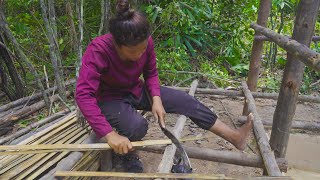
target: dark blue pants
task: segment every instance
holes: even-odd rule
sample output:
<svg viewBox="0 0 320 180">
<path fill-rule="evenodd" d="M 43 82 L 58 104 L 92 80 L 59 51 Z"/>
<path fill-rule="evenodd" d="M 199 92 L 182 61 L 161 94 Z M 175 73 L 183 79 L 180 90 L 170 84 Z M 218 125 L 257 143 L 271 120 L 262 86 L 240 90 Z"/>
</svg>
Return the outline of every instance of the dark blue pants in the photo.
<svg viewBox="0 0 320 180">
<path fill-rule="evenodd" d="M 139 141 L 146 135 L 148 127 L 148 123 L 146 119 L 142 115 L 137 112 L 137 110 L 144 110 L 151 111 L 151 106 L 149 102 L 146 94 L 144 90 L 140 99 L 134 98 L 136 96 L 130 95 L 121 100 L 116 100 L 101 102 L 99 104 L 103 114 L 104 114 L 111 126 L 117 130 L 119 134 L 128 137 L 130 141 Z M 217 115 L 192 96 L 191 96 L 185 92 L 168 88 L 166 87 L 161 87 L 160 91 L 161 95 L 161 99 L 165 110 L 168 113 L 172 113 L 184 115 L 188 117 L 196 124 L 201 128 L 207 130 L 211 128 L 217 119 Z"/>
</svg>

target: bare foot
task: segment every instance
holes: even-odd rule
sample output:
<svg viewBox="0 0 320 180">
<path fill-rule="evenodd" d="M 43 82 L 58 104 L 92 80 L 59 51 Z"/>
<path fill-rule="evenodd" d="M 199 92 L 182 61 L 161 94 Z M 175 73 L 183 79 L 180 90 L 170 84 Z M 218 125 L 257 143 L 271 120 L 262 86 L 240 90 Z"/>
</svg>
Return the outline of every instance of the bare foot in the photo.
<svg viewBox="0 0 320 180">
<path fill-rule="evenodd" d="M 245 149 L 247 141 L 247 139 L 253 126 L 253 119 L 254 117 L 252 113 L 250 113 L 247 118 L 247 122 L 238 129 L 238 131 L 239 135 L 238 135 L 236 140 L 235 141 L 234 146 L 238 149 L 242 151 Z"/>
</svg>

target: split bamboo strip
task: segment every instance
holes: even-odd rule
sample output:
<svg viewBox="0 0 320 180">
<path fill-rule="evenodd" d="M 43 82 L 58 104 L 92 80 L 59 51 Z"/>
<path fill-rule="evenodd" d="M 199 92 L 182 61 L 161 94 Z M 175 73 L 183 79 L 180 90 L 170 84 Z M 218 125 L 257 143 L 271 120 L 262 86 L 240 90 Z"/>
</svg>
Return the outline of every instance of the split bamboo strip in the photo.
<svg viewBox="0 0 320 180">
<path fill-rule="evenodd" d="M 30 161 L 27 161 L 27 164 L 21 168 L 15 168 L 19 170 L 20 169 L 26 170 L 28 166 L 28 164 L 32 166 L 32 167 L 27 170 L 28 171 L 22 172 L 24 173 L 18 176 L 22 179 L 36 169 L 41 165 L 47 161 L 49 159 L 59 153 L 52 153 L 48 154 L 38 154 L 33 157 Z M 60 141 L 67 143 L 73 143 L 75 140 L 77 143 L 81 142 L 81 136 L 82 136 L 86 133 L 85 130 L 77 130 L 75 131 L 62 140 Z M 47 166 L 53 162 L 55 161 L 51 160 L 49 161 L 51 162 L 46 163 L 42 168 Z M 16 172 L 15 175 L 19 174 L 21 172 Z M 65 156 L 68 152 L 64 152 Z"/>
<path fill-rule="evenodd" d="M 45 154 L 39 154 L 35 155 L 31 158 L 29 157 L 27 158 L 23 158 L 19 159 L 19 161 L 14 163 L 14 164 L 7 165 L 3 164 L 2 166 L 6 167 L 0 171 L 0 174 L 2 174 L 7 171 L 10 170 L 14 172 L 12 173 L 10 173 L 10 171 L 3 175 L 5 178 L 6 176 L 11 177 L 13 173 L 15 175 L 21 172 L 17 172 L 19 171 L 24 170 L 28 167 L 32 165 L 40 160 L 45 157 L 49 153 Z M 69 139 L 72 138 L 76 137 L 77 134 L 80 133 L 81 130 L 76 127 L 73 127 L 73 129 L 69 129 L 69 134 L 63 134 L 64 138 L 60 139 L 54 138 L 52 143 L 58 142 L 63 143 L 68 142 Z M 18 164 L 19 166 L 14 169 L 12 168 Z M 28 160 L 29 158 L 31 159 L 29 160 Z"/>
<path fill-rule="evenodd" d="M 44 165 L 39 169 L 27 178 L 30 179 L 35 179 L 42 173 L 46 170 L 50 168 L 53 165 L 59 161 L 64 157 L 70 153 L 71 152 L 65 152 L 61 153 L 54 159 Z M 86 134 L 85 135 L 80 138 L 80 139 L 73 143 L 81 143 L 84 139 L 88 137 L 88 135 Z M 86 132 L 85 129 L 83 133 L 87 133 Z"/>
<path fill-rule="evenodd" d="M 87 166 L 85 165 L 100 154 L 100 152 L 98 151 L 90 151 L 86 152 L 84 156 L 77 162 L 71 170 L 74 171 L 78 171 L 84 168 L 84 166 Z"/>
<path fill-rule="evenodd" d="M 1 139 L 0 140 L 0 144 L 4 144 L 4 143 L 20 136 L 24 134 L 25 134 L 30 131 L 34 128 L 36 128 L 42 125 L 55 120 L 63 116 L 70 111 L 69 109 L 65 109 L 61 111 L 57 113 L 56 113 L 49 117 L 43 119 L 31 124 L 28 126 L 20 130 L 15 133 L 5 137 Z"/>
<path fill-rule="evenodd" d="M 78 161 L 82 158 L 85 153 L 83 152 L 71 152 L 68 156 L 59 161 L 55 166 L 55 167 L 50 169 L 50 171 L 47 171 L 45 175 L 41 176 L 42 177 L 38 179 L 40 180 L 43 180 L 54 179 L 54 173 L 57 171 L 67 171 L 71 170 Z M 97 139 L 95 133 L 89 133 L 89 134 L 88 138 L 84 140 L 81 144 L 88 144 L 96 142 Z"/>
<path fill-rule="evenodd" d="M 50 132 L 47 134 L 53 133 L 51 132 L 57 133 L 55 131 L 60 128 L 61 130 L 61 124 L 63 130 L 65 126 L 66 127 L 71 123 L 75 123 L 73 121 L 68 119 L 68 117 L 71 117 L 75 115 L 75 113 L 73 113 L 66 117 L 65 121 L 61 121 L 53 126 L 54 127 L 49 127 L 46 129 L 32 136 L 18 144 L 29 143 L 31 143 L 32 140 L 31 138 L 34 137 L 36 138 L 42 136 L 42 137 L 46 136 L 44 134 L 48 132 Z M 14 162 L 15 159 L 18 159 L 19 156 L 7 156 L 1 160 L 0 169 L 7 164 L 11 162 Z M 42 141 L 38 141 L 32 143 L 34 145 L 42 143 Z M 32 156 L 27 156 L 27 158 L 30 158 Z M 53 128 L 53 131 L 50 131 L 52 130 Z M 13 146 L 15 146 L 14 144 Z"/>
<path fill-rule="evenodd" d="M 59 171 L 55 173 L 56 177 L 84 177 L 113 177 L 134 178 L 165 178 L 186 179 L 234 179 L 232 178 L 228 178 L 221 174 L 208 175 L 200 174 L 192 174 L 174 173 L 176 174 L 170 173 L 132 173 L 112 172 L 98 172 L 74 171 Z"/>
<path fill-rule="evenodd" d="M 81 151 L 102 150 L 107 150 L 111 149 L 109 145 L 106 143 L 95 143 L 93 144 L 52 144 L 20 145 L 4 145 L 0 146 L 0 151 L 1 149 L 0 155 L 4 155 L 8 154 L 12 155 L 21 153 L 26 154 L 38 154 L 38 151 L 45 150 L 49 150 L 44 152 L 52 152 L 73 151 Z M 171 140 L 169 139 L 165 139 L 161 140 L 148 140 L 132 142 L 133 147 L 141 147 L 155 145 L 163 145 L 172 144 Z M 180 142 L 192 141 L 197 140 L 203 139 L 206 137 L 197 137 L 193 138 L 189 138 L 179 139 Z"/>
<path fill-rule="evenodd" d="M 76 113 L 76 111 L 72 111 L 74 112 L 69 113 L 64 119 L 46 129 L 45 129 L 42 131 L 32 136 L 31 136 L 25 140 L 19 143 L 20 144 L 32 144 L 32 141 L 39 138 L 40 137 L 41 137 L 45 134 L 53 130 L 70 121 L 71 121 L 70 119 L 75 117 Z"/>
<path fill-rule="evenodd" d="M 256 109 L 255 102 L 253 97 L 246 83 L 243 80 L 242 85 L 243 91 L 246 97 L 246 99 L 248 103 L 248 107 L 249 113 L 253 113 L 254 116 L 253 127 L 256 140 L 258 143 L 260 151 L 260 153 L 263 159 L 268 175 L 273 176 L 282 176 L 281 172 L 279 168 L 275 159 L 274 153 L 273 153 L 269 144 L 269 142 L 260 117 Z"/>
<path fill-rule="evenodd" d="M 157 171 L 161 173 L 169 173 L 171 170 L 173 163 L 173 159 L 176 153 L 176 151 L 177 147 L 175 145 L 171 145 L 167 147 L 163 155 L 163 157 L 158 167 L 158 169 Z M 173 130 L 173 134 L 174 134 L 176 138 L 180 138 L 186 121 L 186 116 L 181 115 L 178 119 Z M 198 85 L 198 80 L 194 80 L 191 85 L 189 95 L 194 96 L 196 90 Z"/>
<path fill-rule="evenodd" d="M 0 167 L 1 170 L 4 166 L 7 167 L 7 164 L 11 162 L 15 159 L 17 159 L 17 156 L 7 156 L 6 158 L 2 159 Z M 51 143 L 54 143 L 58 141 L 59 139 L 59 135 L 58 138 L 54 138 L 50 139 Z M 33 145 L 39 144 L 43 142 L 41 141 L 36 141 L 38 142 L 34 142 Z M 21 161 L 21 159 L 29 158 L 32 156 L 28 156 L 24 158 L 23 157 L 19 160 Z M 68 125 L 68 123 L 65 124 L 61 126 L 64 127 L 66 125 Z M 13 155 L 15 154 L 9 153 L 6 155 Z M 9 145 L 12 146 L 22 146 L 20 145 Z M 77 129 L 77 127 L 72 127 L 75 129 L 73 130 Z M 60 129 L 58 128 L 54 130 Z M 64 135 L 60 135 L 61 137 Z M 27 146 L 29 145 L 24 145 Z M 72 128 L 71 126 L 70 128 Z"/>
</svg>

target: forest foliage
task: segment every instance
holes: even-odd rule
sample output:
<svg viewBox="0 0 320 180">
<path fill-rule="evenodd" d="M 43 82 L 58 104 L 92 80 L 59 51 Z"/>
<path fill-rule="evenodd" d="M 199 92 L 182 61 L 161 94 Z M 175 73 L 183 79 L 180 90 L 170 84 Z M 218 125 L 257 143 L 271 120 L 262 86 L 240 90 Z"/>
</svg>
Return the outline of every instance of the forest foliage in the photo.
<svg viewBox="0 0 320 180">
<path fill-rule="evenodd" d="M 249 62 L 254 32 L 249 26 L 251 22 L 256 22 L 259 1 L 253 0 L 242 1 L 230 0 L 223 1 L 195 0 L 162 0 L 140 1 L 132 1 L 133 6 L 145 13 L 152 25 L 152 35 L 156 43 L 156 49 L 159 73 L 162 84 L 173 85 L 195 75 L 186 72 L 200 72 L 207 75 L 210 80 L 219 87 L 238 86 L 240 81 L 246 79 L 249 67 Z M 2 7 L 9 27 L 20 46 L 42 78 L 47 72 L 51 88 L 55 84 L 54 70 L 49 56 L 50 48 L 39 0 L 5 0 Z M 75 1 L 63 0 L 56 0 L 54 5 L 56 13 L 57 35 L 57 42 L 62 60 L 61 68 L 65 80 L 75 78 L 76 74 L 77 52 L 74 47 L 75 39 L 71 34 L 70 21 L 66 4 L 71 3 L 73 18 L 76 28 L 79 22 L 76 9 Z M 281 81 L 282 73 L 286 60 L 286 52 L 272 44 L 266 41 L 262 61 L 261 76 L 259 80 L 259 91 L 277 92 Z M 273 0 L 271 13 L 269 19 L 268 27 L 282 34 L 290 36 L 292 32 L 298 0 Z M 84 0 L 84 39 L 81 46 L 85 48 L 92 39 L 98 36 L 101 19 L 101 1 L 91 0 Z M 319 90 L 319 86 L 310 86 L 320 78 L 320 73 L 306 68 L 301 93 L 307 94 Z M 20 63 L 15 59 L 15 65 L 27 87 L 28 93 L 34 92 L 34 75 L 24 63 Z M 320 50 L 317 43 L 312 43 L 311 48 L 319 52 Z M 6 42 L 7 47 L 14 53 L 13 43 Z M 316 25 L 315 35 L 319 34 L 320 26 L 319 20 Z M 113 14 L 115 0 L 111 0 L 111 14 Z M 182 85 L 188 85 L 189 81 Z M 77 28 L 77 37 L 79 33 Z"/>
</svg>

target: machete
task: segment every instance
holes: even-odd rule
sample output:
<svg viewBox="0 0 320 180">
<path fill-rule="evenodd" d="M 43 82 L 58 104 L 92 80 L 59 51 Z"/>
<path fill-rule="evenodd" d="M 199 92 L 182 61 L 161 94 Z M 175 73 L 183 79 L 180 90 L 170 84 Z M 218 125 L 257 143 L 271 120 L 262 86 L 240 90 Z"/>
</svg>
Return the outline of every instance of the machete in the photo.
<svg viewBox="0 0 320 180">
<path fill-rule="evenodd" d="M 179 173 L 191 173 L 192 171 L 192 169 L 190 161 L 186 152 L 183 147 L 179 141 L 174 135 L 174 134 L 169 131 L 169 130 L 162 126 L 159 116 L 155 118 L 159 120 L 158 121 L 159 125 L 162 131 L 173 143 L 176 146 L 179 153 L 180 159 L 179 159 L 177 164 L 173 166 L 172 172 L 173 171 Z M 146 94 L 151 107 L 153 103 L 150 95 L 147 89 L 146 85 L 144 85 L 144 90 Z M 181 165 L 179 164 L 182 163 Z"/>
</svg>

